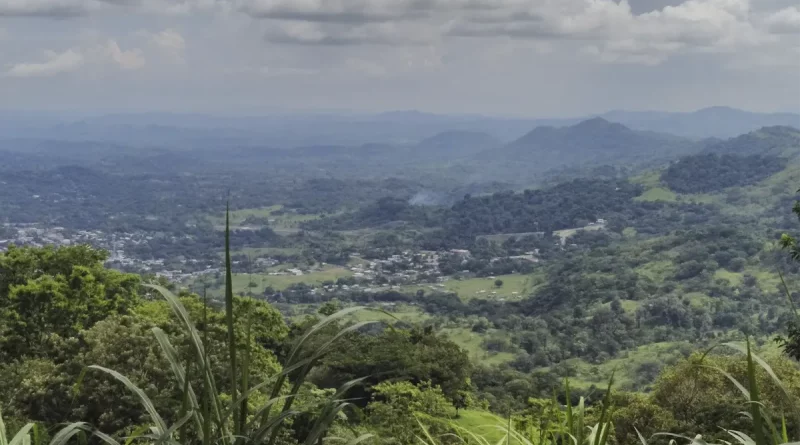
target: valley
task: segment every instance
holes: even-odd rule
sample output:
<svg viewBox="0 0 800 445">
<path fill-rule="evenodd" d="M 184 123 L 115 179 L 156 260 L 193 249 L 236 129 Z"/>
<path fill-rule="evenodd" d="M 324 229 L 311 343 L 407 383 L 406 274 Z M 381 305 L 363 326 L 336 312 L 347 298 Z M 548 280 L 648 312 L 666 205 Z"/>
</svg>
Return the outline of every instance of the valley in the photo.
<svg viewBox="0 0 800 445">
<path fill-rule="evenodd" d="M 598 118 L 560 128 L 542 126 L 499 148 L 495 138 L 467 132 L 442 133 L 400 150 L 379 146 L 301 150 L 290 154 L 248 149 L 226 156 L 224 164 L 214 152 L 157 173 L 122 166 L 131 156 L 148 164 L 149 151 L 117 158 L 117 152 L 96 163 L 88 153 L 79 166 L 55 164 L 36 170 L 23 154 L 0 178 L 8 186 L 0 199 L 3 208 L 0 247 L 89 245 L 108 251 L 105 266 L 134 273 L 184 295 L 201 295 L 217 307 L 226 304 L 223 238 L 230 227 L 232 295 L 274 306 L 291 329 L 297 329 L 323 312 L 365 306 L 380 312 L 360 312 L 345 318 L 350 324 L 376 320 L 394 329 L 429 332 L 458 349 L 471 366 L 471 396 L 482 401 L 484 411 L 465 411 L 459 422 L 505 412 L 524 412 L 531 397 L 547 398 L 552 384 L 568 378 L 574 392 L 591 399 L 614 373 L 616 389 L 645 395 L 657 389 L 661 373 L 715 344 L 752 338 L 759 351 L 769 357 L 780 355 L 773 338 L 784 333 L 789 315 L 780 273 L 792 287 L 800 280 L 800 264 L 791 261 L 779 244 L 782 233 L 796 233 L 800 225 L 791 212 L 800 178 L 800 129 L 773 126 L 723 141 L 704 142 L 634 130 Z M 328 372 L 345 366 L 352 358 L 340 357 L 330 362 Z M 174 150 L 169 156 L 189 156 Z"/>
</svg>

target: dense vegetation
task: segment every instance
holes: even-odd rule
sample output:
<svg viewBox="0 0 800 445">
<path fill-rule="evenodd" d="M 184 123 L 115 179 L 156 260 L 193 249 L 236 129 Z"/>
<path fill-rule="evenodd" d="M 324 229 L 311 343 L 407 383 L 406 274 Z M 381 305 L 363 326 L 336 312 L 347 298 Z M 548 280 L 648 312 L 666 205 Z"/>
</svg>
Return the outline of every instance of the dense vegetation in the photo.
<svg viewBox="0 0 800 445">
<path fill-rule="evenodd" d="M 754 184 L 784 169 L 788 160 L 772 156 L 753 155 L 749 156 L 719 155 L 712 153 L 698 155 L 685 157 L 674 163 L 661 174 L 661 179 L 673 190 L 680 193 L 704 193 L 716 191 L 729 187 L 738 186 L 745 186 Z"/>
<path fill-rule="evenodd" d="M 562 229 L 585 226 L 596 221 L 602 215 L 628 214 L 635 205 L 631 199 L 641 193 L 641 187 L 624 180 L 598 180 L 580 179 L 543 189 L 527 190 L 522 193 L 503 192 L 482 196 L 467 195 L 451 207 L 438 209 L 416 206 L 399 199 L 384 198 L 355 212 L 305 223 L 306 228 L 320 230 L 347 230 L 376 227 L 393 222 L 401 222 L 418 228 L 435 227 L 440 229 L 427 236 L 426 246 L 432 249 L 470 244 L 480 235 L 510 233 L 532 233 L 543 234 Z"/>
<path fill-rule="evenodd" d="M 504 415 L 512 414 L 515 427 L 547 420 L 548 393 L 561 386 L 560 376 L 539 372 L 527 375 L 511 369 L 478 367 L 474 372 L 464 351 L 428 328 L 409 330 L 335 322 L 346 314 L 329 305 L 319 310 L 325 319 L 312 318 L 287 329 L 277 311 L 257 300 L 229 298 L 225 306 L 234 310 L 228 316 L 186 293 L 179 299 L 162 290 L 167 300 L 151 300 L 154 294 L 119 296 L 119 280 L 137 285 L 137 278 L 102 269 L 102 254 L 83 247 L 55 249 L 13 249 L 2 255 L 2 280 L 7 286 L 0 296 L 0 305 L 11 324 L 3 324 L 4 363 L 0 369 L 4 413 L 11 426 L 31 419 L 51 429 L 68 420 L 79 419 L 115 437 L 135 433 L 136 426 L 155 421 L 155 411 L 166 425 L 184 425 L 179 416 L 184 412 L 202 425 L 204 420 L 191 403 L 187 412 L 186 387 L 194 387 L 199 401 L 213 394 L 202 376 L 207 375 L 222 388 L 235 388 L 239 379 L 254 385 L 280 375 L 295 383 L 291 398 L 295 413 L 282 430 L 271 428 L 266 431 L 279 443 L 306 443 L 329 434 L 380 442 L 412 443 L 420 433 L 460 433 L 457 424 L 440 423 L 458 417 L 458 408 L 478 409 L 487 406 Z M 689 356 L 663 372 L 648 395 L 588 392 L 587 404 L 605 410 L 613 402 L 614 414 L 600 414 L 599 423 L 614 421 L 614 439 L 620 443 L 636 443 L 636 431 L 647 435 L 664 430 L 686 434 L 707 430 L 710 437 L 725 437 L 725 430 L 753 428 L 738 414 L 737 391 L 715 367 L 740 381 L 759 386 L 765 401 L 764 413 L 780 413 L 789 408 L 783 396 L 800 397 L 800 372 L 785 359 L 773 359 L 771 371 L 780 379 L 780 387 L 766 373 L 759 375 L 738 358 Z M 94 303 L 72 307 L 47 285 L 38 292 L 36 312 L 17 305 L 19 293 L 51 280 L 61 280 L 90 269 L 95 273 L 67 281 L 75 302 L 80 294 Z M 18 342 L 19 322 L 31 326 L 67 313 L 84 322 L 66 329 L 52 324 L 41 324 L 43 334 L 29 337 L 26 350 L 4 347 Z M 184 444 L 214 434 L 227 441 L 222 424 L 199 430 L 191 423 L 176 430 L 154 430 L 155 437 L 174 437 Z M 328 410 L 325 400 L 331 393 L 321 389 L 341 387 L 335 398 L 354 402 L 346 420 L 316 420 Z M 317 331 L 307 349 L 320 361 L 319 372 L 308 374 L 308 367 L 297 373 L 297 348 L 309 340 L 308 333 Z M 203 348 L 212 359 L 189 378 L 193 342 L 202 337 Z M 245 359 L 239 374 L 225 366 L 228 343 Z M 249 403 L 259 404 L 268 388 L 248 393 Z M 606 329 L 594 338 L 608 335 L 611 323 L 594 318 L 591 322 Z M 236 430 L 242 411 L 233 406 L 232 427 Z M 142 388 L 139 395 L 118 388 L 123 379 L 130 388 Z M 177 366 L 186 383 L 173 379 L 169 370 Z M 424 430 L 414 415 L 423 415 L 432 424 Z M 560 394 L 570 404 L 580 391 Z M 783 415 L 789 432 L 800 427 Z M 702 399 L 693 394 L 697 382 L 702 382 Z M 196 322 L 185 330 L 183 314 Z M 241 425 L 242 434 L 260 434 Z M 281 373 L 281 363 L 296 371 Z M 104 367 L 128 376 L 103 372 Z M 600 412 L 589 410 L 587 420 Z M 612 303 L 611 312 L 622 312 Z"/>
<path fill-rule="evenodd" d="M 800 275 L 796 240 L 781 234 L 799 232 L 796 218 L 785 211 L 797 197 L 791 130 L 767 128 L 754 135 L 775 149 L 763 157 L 704 153 L 635 177 L 619 178 L 625 168 L 595 169 L 596 177 L 559 181 L 514 193 L 503 182 L 447 184 L 448 176 L 428 181 L 385 177 L 316 177 L 308 171 L 326 165 L 342 174 L 398 157 L 383 146 L 305 148 L 295 154 L 314 161 L 302 169 L 288 152 L 275 154 L 274 178 L 245 167 L 265 154 L 242 147 L 217 176 L 190 162 L 182 172 L 129 173 L 116 164 L 123 156 L 143 161 L 134 171 L 169 153 L 135 155 L 123 151 L 88 167 L 51 166 L 54 170 L 3 173 L 9 192 L 0 198 L 6 221 L 66 226 L 54 232 L 19 224 L 0 225 L 0 240 L 20 236 L 30 244 L 49 244 L 88 228 L 127 242 L 124 253 L 159 268 L 138 276 L 107 267 L 134 270 L 111 253 L 83 245 L 60 247 L 10 247 L 0 254 L 0 408 L 9 432 L 36 421 L 42 437 L 58 438 L 60 425 L 82 420 L 73 433 L 103 432 L 118 440 L 150 430 L 150 442 L 209 443 L 240 443 L 317 444 L 324 439 L 371 443 L 486 443 L 469 434 L 486 435 L 491 444 L 503 442 L 480 424 L 502 424 L 536 439 L 534 444 L 563 444 L 570 433 L 578 444 L 606 445 L 565 414 L 572 409 L 615 444 L 629 445 L 662 431 L 729 441 L 729 429 L 759 436 L 759 422 L 786 423 L 788 437 L 800 429 L 793 404 L 800 395 L 800 374 L 795 363 L 800 329 L 782 279 L 792 286 Z M 567 130 L 538 130 L 536 139 L 552 132 L 578 150 L 593 135 L 685 143 L 678 139 L 638 133 L 596 120 Z M 210 210 L 226 199 L 219 193 L 226 185 L 238 207 L 224 220 Z M 724 346 L 703 354 L 717 344 L 752 345 L 765 359 L 764 363 Z M 198 272 L 180 284 L 153 275 L 173 268 Z M 633 148 L 603 139 L 597 153 L 632 154 Z M 463 134 L 445 134 L 426 142 L 433 149 L 452 150 L 446 141 L 463 139 Z M 491 140 L 482 138 L 466 151 L 477 151 Z M 728 375 L 749 390 L 745 399 Z M 783 351 L 775 349 L 774 337 L 782 336 Z M 297 165 L 298 171 L 278 172 L 287 165 Z M 31 165 L 24 155 L 13 162 Z"/>
</svg>

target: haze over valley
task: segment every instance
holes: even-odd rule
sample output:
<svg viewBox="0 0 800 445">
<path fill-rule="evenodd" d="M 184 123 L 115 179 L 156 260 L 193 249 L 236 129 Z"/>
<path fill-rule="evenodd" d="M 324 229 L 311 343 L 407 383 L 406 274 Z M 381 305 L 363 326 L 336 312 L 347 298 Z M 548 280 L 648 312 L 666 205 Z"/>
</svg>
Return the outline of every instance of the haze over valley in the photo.
<svg viewBox="0 0 800 445">
<path fill-rule="evenodd" d="M 0 0 L 0 445 L 334 445 L 793 445 L 800 439 L 800 12 L 795 0 Z"/>
</svg>

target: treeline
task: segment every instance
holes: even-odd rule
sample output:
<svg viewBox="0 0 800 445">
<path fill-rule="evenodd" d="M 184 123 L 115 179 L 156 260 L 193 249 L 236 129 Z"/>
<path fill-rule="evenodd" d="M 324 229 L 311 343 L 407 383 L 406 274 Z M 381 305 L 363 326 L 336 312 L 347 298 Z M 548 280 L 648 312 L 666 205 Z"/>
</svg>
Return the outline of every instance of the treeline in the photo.
<svg viewBox="0 0 800 445">
<path fill-rule="evenodd" d="M 369 444 L 411 443 L 420 430 L 414 414 L 421 413 L 443 421 L 458 416 L 458 409 L 491 409 L 522 424 L 541 420 L 538 408 L 554 396 L 564 404 L 562 379 L 576 374 L 566 358 L 581 357 L 597 364 L 634 345 L 679 338 L 697 341 L 696 335 L 720 329 L 716 314 L 738 312 L 752 324 L 752 313 L 763 313 L 768 301 L 752 281 L 739 288 L 731 307 L 721 297 L 732 294 L 730 285 L 715 282 L 721 305 L 712 304 L 714 312 L 705 312 L 690 302 L 677 300 L 669 284 L 653 284 L 657 293 L 666 295 L 635 311 L 625 308 L 618 294 L 610 293 L 596 298 L 612 297 L 607 307 L 584 304 L 538 316 L 530 307 L 541 294 L 515 305 L 476 299 L 465 304 L 453 294 L 413 295 L 427 311 L 439 315 L 426 327 L 362 325 L 343 320 L 320 326 L 319 319 L 337 312 L 337 303 L 323 304 L 318 314 L 288 326 L 271 305 L 253 299 L 233 298 L 234 323 L 227 326 L 224 313 L 185 291 L 178 298 L 201 336 L 212 362 L 209 371 L 224 389 L 231 386 L 229 370 L 225 362 L 230 331 L 239 354 L 247 351 L 251 384 L 257 385 L 271 381 L 292 357 L 295 343 L 313 329 L 310 352 L 331 344 L 324 355 L 314 356 L 315 370 L 293 395 L 295 414 L 275 443 L 281 445 L 301 444 L 312 432 L 311 423 L 325 399 L 339 387 L 347 388 L 339 397 L 349 402 L 348 415 L 333 422 L 328 429 L 353 439 L 367 433 L 378 434 Z M 86 367 L 97 364 L 119 371 L 144 392 L 169 425 L 180 420 L 182 387 L 169 371 L 172 365 L 153 338 L 154 331 L 169 337 L 178 363 L 192 363 L 191 340 L 171 306 L 140 286 L 140 278 L 103 268 L 104 253 L 81 246 L 65 248 L 14 248 L 0 255 L 0 397 L 5 418 L 12 429 L 28 420 L 40 423 L 44 435 L 58 424 L 79 420 L 119 438 L 148 422 L 146 408 L 112 376 Z M 698 371 L 698 356 L 683 360 L 690 350 L 677 347 L 665 371 L 656 362 L 639 363 L 648 382 L 660 375 L 648 396 L 615 391 L 615 440 L 621 444 L 637 444 L 634 426 L 645 434 L 663 431 L 717 434 L 718 428 L 741 427 L 738 404 L 731 402 L 738 389 L 727 385 L 726 376 L 704 366 L 702 379 L 716 389 L 700 402 L 684 405 Z M 514 334 L 486 337 L 486 347 L 493 351 L 523 351 L 511 364 L 500 368 L 473 367 L 466 352 L 435 330 L 438 324 L 461 319 L 471 321 L 474 333 L 498 328 Z M 702 255 L 720 259 L 719 253 L 752 249 L 755 243 L 735 231 L 721 230 L 675 236 L 661 241 L 653 250 L 691 257 Z M 572 279 L 613 259 L 633 265 L 638 256 L 611 248 L 588 264 L 573 267 Z M 779 389 L 799 393 L 796 368 L 778 359 L 772 366 L 787 384 Z M 741 360 L 709 357 L 708 362 L 743 380 Z M 570 397 L 586 396 L 588 407 L 596 406 L 606 394 L 592 387 L 573 391 Z M 767 310 L 761 329 L 771 329 L 787 320 Z M 201 376 L 186 374 L 196 392 L 204 388 Z M 764 393 L 780 393 L 768 376 L 763 376 Z M 190 422 L 181 436 L 190 438 L 195 425 Z M 252 398 L 266 398 L 266 390 L 254 390 Z"/>
<path fill-rule="evenodd" d="M 707 153 L 682 158 L 668 167 L 661 175 L 661 180 L 667 184 L 671 190 L 681 193 L 704 193 L 716 191 L 730 187 L 751 185 L 764 179 L 784 169 L 788 161 L 783 158 L 759 155 L 741 156 L 726 154 Z"/>
<path fill-rule="evenodd" d="M 507 191 L 484 196 L 467 196 L 449 208 L 441 209 L 411 205 L 408 201 L 395 198 L 383 198 L 355 212 L 306 223 L 305 227 L 310 229 L 347 230 L 374 227 L 391 222 L 402 222 L 417 227 L 440 227 L 439 231 L 429 237 L 429 247 L 434 248 L 438 242 L 444 246 L 463 244 L 464 240 L 472 240 L 478 235 L 531 232 L 548 234 L 555 230 L 585 226 L 594 222 L 603 215 L 628 211 L 632 205 L 631 199 L 642 192 L 641 187 L 624 180 L 599 180 L 580 179 L 539 190 L 527 190 L 522 193 Z"/>
<path fill-rule="evenodd" d="M 125 437 L 147 421 L 148 411 L 135 394 L 129 392 L 113 376 L 88 367 L 95 364 L 121 373 L 142 391 L 169 425 L 180 420 L 182 387 L 171 373 L 170 354 L 164 354 L 159 344 L 166 337 L 171 343 L 170 349 L 180 364 L 194 361 L 193 342 L 173 307 L 151 290 L 142 288 L 140 277 L 107 269 L 102 265 L 107 253 L 82 246 L 59 248 L 12 248 L 0 255 L 0 399 L 3 419 L 12 429 L 30 420 L 39 423 L 44 438 L 58 425 L 79 420 L 115 437 Z M 472 367 L 464 350 L 431 329 L 386 329 L 379 327 L 343 330 L 349 323 L 322 325 L 309 352 L 331 344 L 324 356 L 313 356 L 317 370 L 293 397 L 297 421 L 288 423 L 277 444 L 286 445 L 301 443 L 311 432 L 309 418 L 334 388 L 352 386 L 346 395 L 357 408 L 353 420 L 339 423 L 346 433 L 369 426 L 380 430 L 392 420 L 371 414 L 385 403 L 382 397 L 398 379 L 413 385 L 427 385 L 439 393 L 444 403 L 465 406 L 465 398 L 471 390 L 469 379 Z M 222 390 L 231 386 L 231 376 L 226 365 L 228 329 L 232 330 L 239 356 L 247 350 L 249 381 L 263 388 L 252 393 L 253 400 L 269 397 L 264 385 L 276 378 L 293 354 L 292 347 L 323 316 L 332 314 L 324 307 L 320 315 L 287 327 L 280 313 L 267 303 L 253 299 L 233 298 L 234 324 L 226 326 L 225 312 L 205 303 L 197 296 L 182 291 L 177 298 L 202 338 L 203 348 L 211 358 L 209 371 Z M 207 396 L 202 373 L 186 371 L 199 400 Z M 347 384 L 355 378 L 363 378 L 359 385 Z M 156 342 L 155 333 L 165 335 Z"/>
</svg>

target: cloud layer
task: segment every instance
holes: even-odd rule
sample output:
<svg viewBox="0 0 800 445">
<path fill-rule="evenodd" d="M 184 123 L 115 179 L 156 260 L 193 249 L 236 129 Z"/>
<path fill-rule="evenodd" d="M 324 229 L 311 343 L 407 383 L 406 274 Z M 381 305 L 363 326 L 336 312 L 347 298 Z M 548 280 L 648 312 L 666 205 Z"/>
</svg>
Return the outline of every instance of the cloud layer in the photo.
<svg viewBox="0 0 800 445">
<path fill-rule="evenodd" d="M 429 82 L 436 92 L 465 87 L 472 94 L 467 82 L 481 82 L 487 96 L 492 88 L 524 88 L 524 73 L 550 81 L 568 78 L 576 71 L 593 83 L 601 74 L 610 83 L 642 73 L 664 82 L 677 82 L 677 75 L 662 79 L 656 71 L 639 71 L 667 67 L 672 72 L 717 77 L 706 81 L 710 88 L 724 84 L 724 78 L 743 85 L 745 72 L 764 80 L 764 91 L 786 83 L 792 73 L 800 75 L 800 8 L 790 0 L 0 0 L 0 29 L 9 29 L 0 41 L 0 71 L 13 78 L 78 75 L 96 76 L 137 75 L 153 85 L 174 80 L 178 95 L 192 96 L 187 90 L 238 83 L 242 88 L 270 88 L 259 81 L 304 83 L 315 77 L 322 84 L 341 89 L 362 87 L 360 80 L 391 79 L 397 92 Z M 46 37 L 31 39 L 39 30 L 47 30 Z M 3 51 L 11 40 L 14 51 Z M 334 95 L 322 94 L 334 103 Z"/>
<path fill-rule="evenodd" d="M 639 61 L 650 64 L 662 61 L 674 53 L 697 51 L 707 52 L 726 51 L 778 43 L 788 35 L 800 33 L 800 9 L 794 6 L 775 11 L 754 14 L 750 0 L 689 0 L 641 14 L 634 14 L 628 0 L 135 0 L 0 0 L 0 16 L 37 16 L 70 17 L 109 11 L 164 15 L 200 12 L 243 14 L 263 24 L 265 40 L 281 44 L 324 45 L 400 45 L 435 44 L 447 39 L 468 38 L 504 38 L 539 41 L 576 41 L 584 43 L 583 54 L 594 54 L 607 61 Z M 153 41 L 164 48 L 183 49 L 186 43 L 175 31 L 167 30 L 153 36 Z"/>
<path fill-rule="evenodd" d="M 10 77 L 47 77 L 62 73 L 74 71 L 81 67 L 84 62 L 84 58 L 82 54 L 71 49 L 60 53 L 49 51 L 45 51 L 45 61 L 41 62 L 21 63 L 15 64 L 9 68 L 6 74 Z"/>
</svg>

